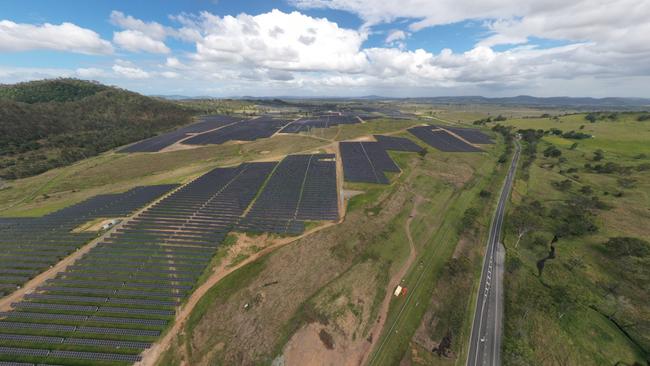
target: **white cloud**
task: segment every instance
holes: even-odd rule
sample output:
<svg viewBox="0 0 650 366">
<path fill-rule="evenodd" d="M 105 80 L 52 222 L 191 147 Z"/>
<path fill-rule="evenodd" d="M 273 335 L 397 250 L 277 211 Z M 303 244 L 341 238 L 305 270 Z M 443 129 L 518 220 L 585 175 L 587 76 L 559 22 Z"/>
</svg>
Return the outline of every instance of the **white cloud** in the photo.
<svg viewBox="0 0 650 366">
<path fill-rule="evenodd" d="M 407 35 L 403 30 L 391 30 L 385 40 L 386 43 L 390 43 L 406 39 Z"/>
<path fill-rule="evenodd" d="M 164 61 L 143 63 L 141 67 L 127 61 L 119 60 L 105 70 L 95 67 L 59 71 L 63 75 L 96 78 L 144 90 L 157 86 L 178 92 L 184 94 L 252 95 L 295 94 L 335 95 L 384 94 L 402 95 L 477 94 L 572 94 L 601 95 L 612 94 L 649 96 L 642 82 L 650 80 L 650 43 L 645 38 L 650 32 L 649 3 L 638 0 L 613 0 L 606 11 L 588 0 L 562 1 L 507 0 L 482 2 L 458 0 L 384 2 L 364 0 L 295 0 L 300 6 L 337 8 L 357 13 L 366 23 L 358 29 L 347 29 L 328 19 L 309 16 L 296 11 L 288 13 L 277 10 L 255 15 L 219 16 L 207 12 L 170 16 L 176 28 L 135 18 L 116 11 L 111 13 L 110 21 L 119 28 L 114 34 L 114 43 L 123 50 L 165 54 Z M 485 33 L 473 48 L 462 53 L 447 48 L 439 52 L 406 49 L 405 41 L 416 37 L 416 32 L 423 27 L 456 22 L 465 20 L 484 25 Z M 395 29 L 385 33 L 384 46 L 363 48 L 368 35 L 381 32 L 371 28 L 381 22 L 394 22 Z M 173 53 L 165 43 L 169 37 L 195 44 L 194 52 Z M 7 80 L 56 73 L 49 69 L 7 71 Z M 0 49 L 19 42 L 5 42 L 0 22 Z M 535 38 L 561 40 L 541 47 Z M 505 50 L 494 46 L 505 44 L 513 46 Z"/>
<path fill-rule="evenodd" d="M 163 40 L 172 30 L 156 22 L 145 22 L 141 20 L 125 14 L 119 11 L 113 10 L 110 15 L 110 19 L 111 23 L 124 29 L 138 31 L 153 39 L 159 40 Z"/>
<path fill-rule="evenodd" d="M 18 23 L 3 19 L 0 23 L 0 51 L 56 50 L 87 54 L 109 54 L 114 51 L 109 41 L 104 40 L 94 31 L 80 27 L 74 24 L 65 22 L 59 25 L 46 23 L 41 25 Z"/>
<path fill-rule="evenodd" d="M 278 10 L 253 16 L 245 14 L 221 17 L 205 12 L 201 13 L 200 17 L 191 23 L 186 19 L 185 29 L 192 29 L 201 36 L 196 42 L 197 51 L 193 58 L 197 61 L 203 63 L 234 65 L 253 65 L 259 67 L 289 71 L 326 71 L 353 72 L 362 70 L 367 62 L 360 50 L 363 41 L 367 38 L 367 34 L 354 30 L 341 28 L 335 23 L 323 18 L 314 18 L 297 12 L 285 13 Z"/>
<path fill-rule="evenodd" d="M 101 69 L 97 68 L 79 68 L 75 70 L 75 73 L 78 77 L 86 79 L 91 79 L 102 78 L 108 76 L 107 72 Z"/>
<path fill-rule="evenodd" d="M 112 69 L 115 74 L 122 77 L 129 79 L 146 79 L 151 77 L 150 73 L 138 67 L 132 66 L 127 63 L 118 63 L 113 65 Z"/>
<path fill-rule="evenodd" d="M 301 8 L 330 8 L 348 11 L 356 14 L 364 20 L 366 28 L 381 23 L 389 23 L 399 19 L 407 19 L 410 23 L 410 29 L 416 31 L 426 27 L 449 24 L 469 20 L 485 20 L 493 35 L 482 41 L 480 45 L 515 44 L 526 43 L 529 37 L 534 37 L 577 42 L 591 41 L 596 43 L 604 51 L 650 51 L 650 42 L 647 42 L 647 35 L 650 30 L 650 2 L 643 0 L 617 0 L 605 1 L 583 0 L 568 1 L 560 0 L 510 0 L 488 1 L 460 0 L 408 0 L 394 1 L 372 0 L 291 0 L 292 3 Z"/>
<path fill-rule="evenodd" d="M 164 71 L 159 74 L 162 76 L 170 79 L 179 78 L 181 75 L 179 73 L 171 71 Z"/>
<path fill-rule="evenodd" d="M 115 10 L 111 12 L 110 19 L 111 23 L 123 29 L 123 31 L 114 32 L 113 41 L 123 49 L 133 52 L 143 52 L 163 54 L 167 54 L 171 50 L 163 43 L 168 36 L 175 36 L 177 33 L 173 28 L 164 26 L 156 22 L 146 22 Z"/>
<path fill-rule="evenodd" d="M 185 68 L 185 66 L 178 58 L 174 57 L 168 57 L 166 60 L 165 66 L 171 68 L 177 69 L 181 69 Z"/>
<path fill-rule="evenodd" d="M 170 52 L 170 49 L 161 41 L 153 39 L 138 30 L 124 30 L 126 31 L 115 32 L 114 35 L 113 41 L 122 48 L 134 52 L 144 52 L 166 54 Z"/>
</svg>

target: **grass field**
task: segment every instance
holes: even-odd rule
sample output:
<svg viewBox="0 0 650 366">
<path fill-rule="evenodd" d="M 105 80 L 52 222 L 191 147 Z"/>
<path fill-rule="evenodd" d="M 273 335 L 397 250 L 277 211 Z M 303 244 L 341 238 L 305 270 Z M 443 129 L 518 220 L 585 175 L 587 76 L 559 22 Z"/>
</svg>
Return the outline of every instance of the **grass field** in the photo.
<svg viewBox="0 0 650 366">
<path fill-rule="evenodd" d="M 565 132 L 573 130 L 592 134 L 593 138 L 576 140 L 550 135 L 544 136 L 538 144 L 536 159 L 528 169 L 529 179 L 518 178 L 512 198 L 518 206 L 536 200 L 542 203 L 546 211 L 535 229 L 525 234 L 517 245 L 517 232 L 511 225 L 504 240 L 507 250 L 504 364 L 558 364 L 573 365 L 596 364 L 645 364 L 650 346 L 649 298 L 646 284 L 650 277 L 647 257 L 614 257 L 604 243 L 611 237 L 649 238 L 650 234 L 647 224 L 650 220 L 650 196 L 650 173 L 636 168 L 650 162 L 650 124 L 636 121 L 636 114 L 619 114 L 616 120 L 602 119 L 590 124 L 582 113 L 558 118 L 510 120 L 504 123 L 523 129 L 560 129 Z M 595 232 L 562 236 L 556 245 L 556 257 L 546 262 L 541 277 L 535 263 L 548 254 L 548 244 L 559 224 L 552 211 L 575 197 L 594 197 L 605 205 L 591 210 L 590 216 L 597 227 Z M 584 166 L 608 163 L 631 168 L 613 172 L 596 172 Z M 544 157 L 542 152 L 552 145 L 561 150 L 561 157 Z M 597 150 L 602 150 L 604 156 L 601 161 L 594 157 Z M 557 182 L 570 181 L 569 187 L 560 188 Z"/>
<path fill-rule="evenodd" d="M 492 177 L 499 171 L 494 169 L 498 152 L 495 148 L 487 155 L 471 155 L 473 172 L 470 178 L 461 185 L 449 187 L 446 197 L 446 203 L 444 209 L 438 213 L 430 212 L 431 216 L 439 218 L 439 222 L 434 231 L 430 231 L 431 221 L 414 222 L 415 241 L 421 245 L 420 254 L 417 259 L 417 265 L 412 267 L 402 284 L 409 289 L 409 296 L 398 298 L 392 301 L 385 328 L 379 343 L 380 347 L 372 354 L 369 365 L 391 365 L 399 363 L 403 358 L 410 358 L 410 349 L 416 346 L 413 337 L 430 308 L 437 302 L 432 296 L 439 283 L 443 270 L 454 253 L 460 236 L 459 223 L 466 210 L 477 204 L 479 191 L 486 189 L 491 189 L 491 185 L 499 183 Z M 452 174 L 458 174 L 457 168 L 452 168 L 453 162 L 449 161 L 450 165 L 445 167 L 430 167 L 434 171 L 446 171 Z M 459 333 L 458 339 L 454 340 L 454 348 L 461 349 L 465 338 Z M 442 337 L 433 330 L 429 329 L 428 337 L 438 342 Z M 465 301 L 460 305 L 467 309 L 470 304 L 471 294 L 466 293 Z M 431 184 L 432 182 L 421 181 L 421 184 Z"/>
</svg>

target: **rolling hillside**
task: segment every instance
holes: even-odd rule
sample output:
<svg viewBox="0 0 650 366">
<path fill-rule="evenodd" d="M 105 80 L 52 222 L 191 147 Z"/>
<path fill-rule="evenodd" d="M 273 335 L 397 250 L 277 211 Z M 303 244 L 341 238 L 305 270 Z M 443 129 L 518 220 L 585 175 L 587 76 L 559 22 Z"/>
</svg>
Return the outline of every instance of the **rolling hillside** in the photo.
<svg viewBox="0 0 650 366">
<path fill-rule="evenodd" d="M 93 156 L 118 146 L 152 136 L 159 132 L 188 123 L 193 112 L 176 104 L 144 96 L 128 91 L 92 82 L 72 79 L 56 79 L 0 86 L 0 178 L 13 179 L 36 175 L 55 167 L 67 165 L 84 158 Z"/>
</svg>

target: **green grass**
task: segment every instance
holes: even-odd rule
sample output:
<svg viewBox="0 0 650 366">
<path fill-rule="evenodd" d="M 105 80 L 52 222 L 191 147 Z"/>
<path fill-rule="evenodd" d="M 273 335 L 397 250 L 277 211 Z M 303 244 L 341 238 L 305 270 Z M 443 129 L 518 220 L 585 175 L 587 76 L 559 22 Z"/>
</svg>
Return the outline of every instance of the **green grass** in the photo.
<svg viewBox="0 0 650 366">
<path fill-rule="evenodd" d="M 534 245 L 532 235 L 526 235 L 518 247 L 514 248 L 515 234 L 507 230 L 504 240 L 507 248 L 507 260 L 511 263 L 520 262 L 506 276 L 505 330 L 504 339 L 504 363 L 517 364 L 531 363 L 541 359 L 551 359 L 563 364 L 606 364 L 646 362 L 650 345 L 649 324 L 643 319 L 648 310 L 649 296 L 642 289 L 643 278 L 649 277 L 643 261 L 623 261 L 610 257 L 602 244 L 610 237 L 621 236 L 648 238 L 650 231 L 646 224 L 650 218 L 647 209 L 649 205 L 650 173 L 633 170 L 629 175 L 596 173 L 585 170 L 584 165 L 610 162 L 625 166 L 633 166 L 650 161 L 637 155 L 649 153 L 650 130 L 647 123 L 636 122 L 636 114 L 619 114 L 618 121 L 602 120 L 590 124 L 581 114 L 560 117 L 559 121 L 548 119 L 530 119 L 506 122 L 519 128 L 577 130 L 595 135 L 592 139 L 574 141 L 555 136 L 545 136 L 539 145 L 538 152 L 551 144 L 559 148 L 566 161 L 560 162 L 555 158 L 544 158 L 540 153 L 530 169 L 530 178 L 526 180 L 518 179 L 515 185 L 515 204 L 524 199 L 541 201 L 547 208 L 560 204 L 571 195 L 580 195 L 580 187 L 591 186 L 594 195 L 611 207 L 594 211 L 598 232 L 586 236 L 561 238 L 556 247 L 557 257 L 548 262 L 540 279 L 534 263 L 547 254 L 548 245 Z M 543 235 L 548 241 L 553 235 L 553 216 L 544 217 L 542 229 L 536 231 L 534 235 Z M 574 183 L 567 192 L 558 191 L 550 182 L 569 179 Z M 622 177 L 635 180 L 635 187 L 623 188 L 618 181 Z M 605 157 L 601 162 L 593 162 L 593 152 L 598 149 L 603 149 Z M 568 290 L 563 302 L 553 295 L 559 288 Z M 616 327 L 614 321 L 625 326 L 629 337 Z M 613 322 L 602 314 L 613 314 Z M 623 192 L 622 197 L 616 197 L 613 192 Z M 575 149 L 570 148 L 574 142 L 579 143 Z M 570 301 L 571 306 L 563 305 L 565 301 Z"/>
<path fill-rule="evenodd" d="M 496 159 L 495 152 L 491 153 L 490 159 L 483 155 L 465 156 L 473 161 L 476 171 L 472 179 L 460 189 L 454 189 L 448 185 L 428 179 L 416 179 L 415 184 L 434 186 L 440 185 L 439 189 L 447 193 L 446 204 L 440 212 L 433 211 L 429 215 L 443 217 L 441 223 L 432 236 L 428 236 L 431 221 L 413 221 L 414 241 L 424 243 L 415 264 L 409 271 L 403 285 L 409 289 L 409 296 L 394 299 L 391 303 L 385 326 L 379 343 L 380 347 L 371 356 L 369 365 L 391 365 L 398 364 L 408 349 L 411 341 L 411 337 L 420 325 L 427 308 L 424 304 L 430 304 L 431 296 L 444 265 L 453 252 L 458 241 L 458 223 L 465 210 L 474 204 L 480 190 L 485 188 L 490 183 L 494 165 Z M 451 157 L 448 159 L 455 159 L 454 154 L 443 154 Z"/>
</svg>

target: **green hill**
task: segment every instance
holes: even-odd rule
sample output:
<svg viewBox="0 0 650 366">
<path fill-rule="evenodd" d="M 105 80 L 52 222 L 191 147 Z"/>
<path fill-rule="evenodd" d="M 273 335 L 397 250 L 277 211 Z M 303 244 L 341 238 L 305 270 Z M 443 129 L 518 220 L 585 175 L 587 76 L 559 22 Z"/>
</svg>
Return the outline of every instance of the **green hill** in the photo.
<svg viewBox="0 0 650 366">
<path fill-rule="evenodd" d="M 7 179 L 20 178 L 38 174 L 55 167 L 66 165 L 122 145 L 139 140 L 190 122 L 193 111 L 173 103 L 148 97 L 136 93 L 91 82 L 72 79 L 56 79 L 0 86 L 0 177 Z"/>
<path fill-rule="evenodd" d="M 55 80 L 42 80 L 15 84 L 13 85 L 0 85 L 0 98 L 12 100 L 18 102 L 30 103 L 57 102 L 64 102 L 78 100 L 111 88 L 98 83 L 74 79 L 57 79 Z"/>
</svg>

